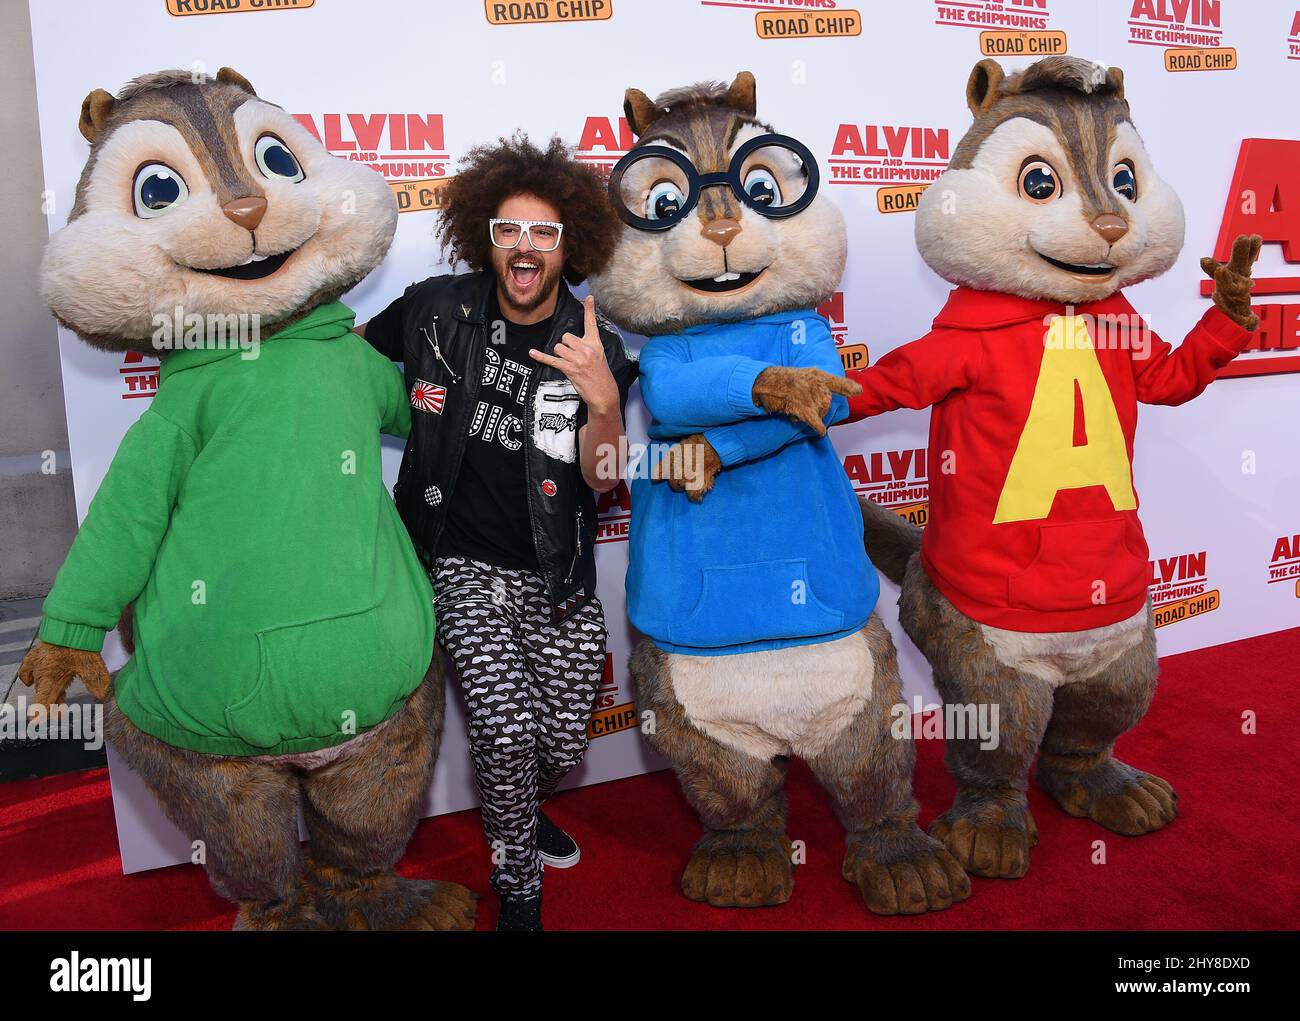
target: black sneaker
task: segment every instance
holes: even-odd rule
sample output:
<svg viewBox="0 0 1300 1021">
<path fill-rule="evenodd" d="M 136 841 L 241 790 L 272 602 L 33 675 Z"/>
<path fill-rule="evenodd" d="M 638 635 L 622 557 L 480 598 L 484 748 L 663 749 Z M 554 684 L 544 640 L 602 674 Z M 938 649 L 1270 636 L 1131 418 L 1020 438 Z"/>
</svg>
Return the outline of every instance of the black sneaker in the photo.
<svg viewBox="0 0 1300 1021">
<path fill-rule="evenodd" d="M 500 909 L 497 924 L 497 931 L 543 931 L 541 916 L 541 893 L 530 896 L 503 894 L 499 895 Z"/>
<path fill-rule="evenodd" d="M 564 869 L 569 868 L 577 864 L 580 858 L 580 849 L 574 840 L 539 809 L 537 815 L 536 845 L 541 859 L 544 864 L 553 868 Z"/>
</svg>

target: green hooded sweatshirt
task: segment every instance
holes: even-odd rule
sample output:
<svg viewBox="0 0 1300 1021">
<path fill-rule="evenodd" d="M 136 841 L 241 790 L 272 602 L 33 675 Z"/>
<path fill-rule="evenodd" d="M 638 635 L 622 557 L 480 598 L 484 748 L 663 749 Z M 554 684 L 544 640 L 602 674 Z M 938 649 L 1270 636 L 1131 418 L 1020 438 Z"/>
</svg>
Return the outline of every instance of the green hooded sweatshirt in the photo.
<svg viewBox="0 0 1300 1021">
<path fill-rule="evenodd" d="M 394 715 L 419 684 L 433 656 L 434 624 L 431 589 L 381 477 L 380 431 L 404 437 L 411 427 L 409 406 L 399 370 L 353 333 L 354 312 L 334 301 L 251 348 L 176 350 L 163 357 L 158 394 L 124 438 L 45 604 L 39 638 L 48 643 L 97 652 L 127 603 L 134 602 L 135 655 L 116 677 L 115 696 L 122 712 L 140 729 L 174 746 L 217 755 L 274 755 L 311 751 L 341 743 Z"/>
</svg>

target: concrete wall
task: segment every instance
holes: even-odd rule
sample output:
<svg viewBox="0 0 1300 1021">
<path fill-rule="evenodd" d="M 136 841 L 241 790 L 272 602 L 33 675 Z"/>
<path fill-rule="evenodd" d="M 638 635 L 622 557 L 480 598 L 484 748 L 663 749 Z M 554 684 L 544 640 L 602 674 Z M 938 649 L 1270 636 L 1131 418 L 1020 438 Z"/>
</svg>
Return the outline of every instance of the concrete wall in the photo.
<svg viewBox="0 0 1300 1021">
<path fill-rule="evenodd" d="M 39 299 L 37 280 L 40 255 L 49 233 L 41 206 L 43 182 L 27 2 L 7 0 L 0 5 L 0 138 L 5 139 L 5 170 L 0 176 L 0 221 L 5 228 L 0 250 L 0 599 L 45 594 L 72 541 L 76 526 L 58 348 L 54 320 Z"/>
</svg>

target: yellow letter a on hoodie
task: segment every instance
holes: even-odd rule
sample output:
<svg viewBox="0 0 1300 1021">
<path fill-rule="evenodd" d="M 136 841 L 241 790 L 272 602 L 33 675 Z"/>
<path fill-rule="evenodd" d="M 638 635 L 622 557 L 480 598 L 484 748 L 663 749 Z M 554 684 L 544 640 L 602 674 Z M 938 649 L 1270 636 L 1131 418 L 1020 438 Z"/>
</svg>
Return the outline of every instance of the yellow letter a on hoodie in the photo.
<svg viewBox="0 0 1300 1021">
<path fill-rule="evenodd" d="M 1084 321 L 1081 317 L 1054 317 L 1049 327 L 1040 371 L 1030 409 L 997 506 L 994 523 L 1046 519 L 1058 491 L 1103 485 L 1116 511 L 1136 509 L 1127 447 L 1114 403 Z M 1074 446 L 1075 387 L 1081 397 L 1087 444 Z"/>
</svg>

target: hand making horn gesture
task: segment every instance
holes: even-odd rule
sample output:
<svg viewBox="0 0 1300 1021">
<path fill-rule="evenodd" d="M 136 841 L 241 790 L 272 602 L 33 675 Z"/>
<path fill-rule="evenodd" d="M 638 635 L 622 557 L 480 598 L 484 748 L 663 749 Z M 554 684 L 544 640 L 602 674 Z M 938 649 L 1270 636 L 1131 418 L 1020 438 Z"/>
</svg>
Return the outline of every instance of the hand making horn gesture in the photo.
<svg viewBox="0 0 1300 1021">
<path fill-rule="evenodd" d="M 584 328 L 582 336 L 566 333 L 550 354 L 531 348 L 529 354 L 534 360 L 563 372 L 594 416 L 619 408 L 619 392 L 606 358 L 597 323 L 594 297 L 588 296 L 584 301 Z"/>
</svg>

